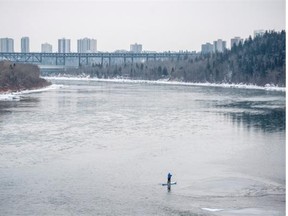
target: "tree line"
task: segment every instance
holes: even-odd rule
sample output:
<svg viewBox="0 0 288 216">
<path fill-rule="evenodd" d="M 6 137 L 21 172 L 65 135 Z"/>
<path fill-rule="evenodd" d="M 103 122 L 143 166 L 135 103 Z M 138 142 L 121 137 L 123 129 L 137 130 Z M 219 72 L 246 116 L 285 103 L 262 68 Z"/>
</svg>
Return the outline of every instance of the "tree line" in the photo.
<svg viewBox="0 0 288 216">
<path fill-rule="evenodd" d="M 71 69 L 61 72 L 62 73 L 78 76 L 84 74 L 91 77 L 104 78 L 123 78 L 134 79 L 157 80 L 161 79 L 174 80 L 185 82 L 200 82 L 223 83 L 238 83 L 262 85 L 269 84 L 267 83 L 281 86 L 285 86 L 286 56 L 286 46 L 285 42 L 286 34 L 284 30 L 280 32 L 270 31 L 253 39 L 250 37 L 243 42 L 222 53 L 202 54 L 192 58 L 185 58 L 181 60 L 152 61 L 131 63 L 119 65 L 108 65 L 94 64 L 91 66 L 85 66 L 75 69 Z"/>
</svg>

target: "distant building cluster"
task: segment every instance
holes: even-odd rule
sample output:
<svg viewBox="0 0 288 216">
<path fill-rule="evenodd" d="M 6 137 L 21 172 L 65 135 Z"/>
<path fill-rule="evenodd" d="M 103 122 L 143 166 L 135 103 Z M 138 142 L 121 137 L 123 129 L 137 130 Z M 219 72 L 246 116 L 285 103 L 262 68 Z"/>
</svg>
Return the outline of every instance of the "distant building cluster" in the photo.
<svg viewBox="0 0 288 216">
<path fill-rule="evenodd" d="M 213 42 L 213 44 L 207 42 L 207 43 L 201 45 L 201 53 L 205 54 L 218 52 L 220 53 L 224 52 L 227 48 L 226 47 L 226 41 L 224 41 L 220 39 L 217 39 L 219 40 Z M 231 39 L 230 47 L 237 46 L 241 43 L 243 44 L 243 39 L 239 37 L 235 37 Z M 254 33 L 254 38 L 261 36 L 262 36 L 265 34 L 265 30 L 255 30 Z"/>
<path fill-rule="evenodd" d="M 219 52 L 221 53 L 225 51 L 226 49 L 226 41 L 221 40 L 223 39 L 218 39 L 218 40 L 213 42 L 214 52 Z"/>
<path fill-rule="evenodd" d="M 214 52 L 214 48 L 213 44 L 207 42 L 206 44 L 202 44 L 201 49 L 201 51 L 203 54 L 212 53 Z"/>
<path fill-rule="evenodd" d="M 92 38 L 89 38 L 85 37 L 85 38 L 77 40 L 77 52 L 80 53 L 96 53 L 97 51 L 97 40 Z M 0 52 L 14 52 L 14 39 L 10 38 L 0 38 Z M 57 52 L 60 53 L 70 53 L 71 51 L 71 39 L 62 38 L 58 40 L 58 47 Z M 26 36 L 21 38 L 21 52 L 24 53 L 29 53 L 30 51 L 30 41 L 29 37 L 26 37 Z M 42 44 L 41 45 L 41 52 L 44 53 L 52 53 L 53 51 L 52 46 L 53 45 L 46 42 Z M 140 44 L 134 43 L 136 44 L 131 44 L 130 46 L 130 52 L 136 53 L 141 53 L 142 51 L 142 44 Z M 125 50 L 120 50 L 122 52 L 129 52 L 129 51 Z M 117 51 L 114 52 L 119 52 L 119 50 Z"/>
<path fill-rule="evenodd" d="M 77 52 L 82 53 L 93 53 L 97 52 L 97 40 L 95 39 L 84 38 L 82 39 L 77 40 Z M 10 38 L 0 38 L 0 52 L 14 52 L 14 39 Z M 58 53 L 70 53 L 71 51 L 71 39 L 62 38 L 58 40 Z M 30 51 L 30 41 L 29 37 L 26 37 L 26 36 L 21 38 L 21 52 L 24 53 L 29 53 Z M 52 45 L 46 42 L 46 43 L 41 44 L 41 52 L 44 53 L 51 53 L 53 52 Z"/>
<path fill-rule="evenodd" d="M 231 39 L 231 48 L 234 46 L 238 46 L 241 42 L 243 45 L 243 39 L 239 37 L 235 37 Z"/>
<path fill-rule="evenodd" d="M 217 39 L 219 40 L 213 42 L 213 44 L 210 43 L 202 44 L 201 48 L 201 52 L 204 54 L 219 52 L 221 53 L 225 51 L 226 49 L 226 41 L 224 41 L 220 39 Z"/>
<path fill-rule="evenodd" d="M 97 40 L 92 38 L 85 37 L 77 40 L 77 53 L 97 53 Z M 223 53 L 227 49 L 227 45 L 225 40 L 219 39 L 211 43 L 207 42 L 207 43 L 201 45 L 201 53 L 206 54 L 219 52 L 217 53 Z M 0 38 L 0 52 L 14 52 L 14 39 L 10 38 Z M 56 49 L 58 53 L 71 53 L 71 39 L 62 38 L 58 40 L 58 49 Z M 115 52 L 125 53 L 126 52 L 140 53 L 144 51 L 143 50 L 142 44 L 135 43 L 130 45 L 130 51 L 124 50 L 116 50 Z M 30 53 L 30 38 L 26 36 L 21 38 L 21 53 Z M 52 45 L 46 42 L 46 43 L 41 44 L 41 53 L 53 53 Z M 241 43 L 243 43 L 243 39 L 239 37 L 233 37 L 231 41 L 230 47 L 237 46 Z M 265 30 L 254 30 L 254 38 L 261 36 L 265 34 Z"/>
<path fill-rule="evenodd" d="M 52 53 L 52 45 L 48 43 L 43 43 L 45 44 L 41 44 L 41 52 L 44 53 Z"/>
<path fill-rule="evenodd" d="M 201 53 L 203 54 L 214 53 L 218 52 L 219 53 L 223 53 L 227 48 L 226 43 L 227 42 L 220 39 L 217 39 L 219 40 L 213 42 L 213 44 L 207 42 L 207 43 L 201 45 Z M 231 39 L 230 47 L 237 46 L 241 43 L 243 43 L 243 39 L 239 37 L 235 37 Z M 256 34 L 258 35 L 262 34 L 262 29 L 261 32 L 255 31 L 254 32 L 254 36 L 255 38 L 255 32 L 257 32 Z"/>
<path fill-rule="evenodd" d="M 14 40 L 11 38 L 0 38 L 0 51 L 3 52 L 14 52 Z"/>
<path fill-rule="evenodd" d="M 93 53 L 97 52 L 97 40 L 95 39 L 84 38 L 82 39 L 77 40 L 77 52 L 80 53 Z"/>
<path fill-rule="evenodd" d="M 29 43 L 29 37 L 22 37 L 21 40 L 21 51 L 22 53 L 26 53 L 30 52 L 30 50 L 29 46 L 30 48 Z"/>
<path fill-rule="evenodd" d="M 259 36 L 263 36 L 265 34 L 265 30 L 261 30 L 263 29 L 259 30 L 255 30 L 254 33 L 254 38 L 258 37 Z"/>
<path fill-rule="evenodd" d="M 70 39 L 69 39 L 61 38 L 63 39 L 58 39 L 58 53 L 70 53 L 71 51 L 70 43 Z"/>
<path fill-rule="evenodd" d="M 134 43 L 136 44 L 131 44 L 130 47 L 130 52 L 137 53 L 141 53 L 142 51 L 142 45 L 140 44 Z"/>
</svg>

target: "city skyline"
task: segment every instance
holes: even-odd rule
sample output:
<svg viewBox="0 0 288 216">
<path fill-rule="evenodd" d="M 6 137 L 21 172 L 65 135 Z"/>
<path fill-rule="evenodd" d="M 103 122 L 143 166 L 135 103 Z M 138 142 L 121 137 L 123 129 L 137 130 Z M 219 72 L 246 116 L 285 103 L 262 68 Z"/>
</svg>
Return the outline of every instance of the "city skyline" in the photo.
<svg viewBox="0 0 288 216">
<path fill-rule="evenodd" d="M 77 52 L 77 40 L 85 37 L 97 39 L 97 51 L 112 51 L 124 49 L 128 51 L 131 44 L 138 43 L 143 45 L 143 50 L 154 51 L 175 51 L 184 50 L 200 52 L 202 44 L 220 39 L 227 41 L 235 37 L 248 38 L 250 34 L 253 38 L 253 31 L 259 29 L 280 31 L 285 29 L 285 0 L 259 0 L 243 1 L 235 0 L 227 1 L 205 0 L 200 2 L 195 0 L 177 1 L 112 1 L 107 2 L 101 1 L 52 1 L 34 1 L 0 0 L 0 5 L 3 11 L 0 15 L 0 22 L 2 27 L 0 38 L 14 38 L 14 52 L 20 51 L 20 41 L 23 36 L 28 36 L 30 40 L 30 52 L 37 52 L 41 51 L 41 44 L 47 42 L 56 48 L 58 39 L 63 37 L 71 39 L 71 52 Z"/>
<path fill-rule="evenodd" d="M 71 51 L 71 39 L 65 37 L 58 39 L 58 43 L 56 49 L 55 47 L 54 53 L 90 53 L 103 52 L 97 50 L 97 40 L 92 38 L 86 38 L 77 39 L 77 51 Z M 242 38 L 238 36 L 231 38 L 228 42 L 224 40 L 220 39 L 214 40 L 212 43 L 208 42 L 201 44 L 201 48 L 199 51 L 193 50 L 187 50 L 171 51 L 174 52 L 187 52 L 202 53 L 223 52 L 227 49 L 231 49 L 233 45 L 239 45 L 240 41 L 242 44 L 247 38 Z M 0 38 L 1 42 L 0 47 L 0 52 L 24 52 L 29 53 L 30 47 L 30 38 L 26 36 L 21 38 L 21 51 L 14 50 L 14 42 L 15 42 L 13 38 Z M 109 52 L 132 52 L 136 53 L 147 52 L 158 52 L 151 50 L 147 51 L 142 49 L 142 44 L 135 43 L 130 45 L 130 49 L 120 49 Z M 41 44 L 41 51 L 35 51 L 38 52 L 49 52 L 53 52 L 52 44 L 46 42 Z M 266 31 L 261 29 L 262 30 L 254 30 L 253 36 L 250 35 L 249 37 L 253 38 L 264 35 Z M 230 40 L 230 46 L 227 46 L 229 43 Z M 172 50 L 167 50 L 163 52 L 170 51 Z"/>
</svg>

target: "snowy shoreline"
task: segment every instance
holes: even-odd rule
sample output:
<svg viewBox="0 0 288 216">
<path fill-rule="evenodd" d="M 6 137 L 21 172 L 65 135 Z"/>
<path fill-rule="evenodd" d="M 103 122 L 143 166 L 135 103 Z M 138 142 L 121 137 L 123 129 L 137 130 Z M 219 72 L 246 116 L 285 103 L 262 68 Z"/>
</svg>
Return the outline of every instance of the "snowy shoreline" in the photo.
<svg viewBox="0 0 288 216">
<path fill-rule="evenodd" d="M 275 91 L 286 92 L 286 88 L 284 87 L 280 87 L 269 84 L 267 84 L 264 86 L 259 86 L 251 84 L 241 84 L 243 83 L 235 84 L 223 83 L 219 84 L 215 83 L 201 83 L 183 82 L 179 81 L 159 80 L 135 80 L 119 78 L 111 79 L 104 79 L 85 77 L 43 77 L 44 79 L 51 80 L 59 80 L 88 81 L 106 82 L 125 83 L 138 83 L 157 84 L 172 85 L 193 86 L 213 87 L 232 88 L 247 89 L 260 90 Z"/>
<path fill-rule="evenodd" d="M 167 85 L 190 86 L 197 86 L 208 87 L 231 88 L 245 89 L 254 90 L 260 90 L 271 91 L 286 92 L 286 87 L 280 87 L 267 84 L 266 86 L 261 86 L 242 84 L 230 84 L 224 83 L 220 84 L 212 83 L 200 83 L 182 82 L 178 81 L 158 80 L 153 81 L 149 80 L 141 80 L 119 79 L 104 79 L 84 77 L 43 77 L 44 79 L 51 80 L 61 80 L 84 81 L 106 82 L 123 83 L 148 84 L 163 85 Z M 42 88 L 29 90 L 25 90 L 16 92 L 6 92 L 0 93 L 0 101 L 20 101 L 20 95 L 40 92 L 47 91 L 63 87 L 62 85 L 53 84 L 49 86 L 44 88 Z"/>
<path fill-rule="evenodd" d="M 40 92 L 47 91 L 60 88 L 63 86 L 61 85 L 51 84 L 53 85 L 46 86 L 48 87 L 33 89 L 29 90 L 25 90 L 12 92 L 6 92 L 0 93 L 0 101 L 20 101 L 20 96 L 24 94 L 28 94 Z"/>
</svg>

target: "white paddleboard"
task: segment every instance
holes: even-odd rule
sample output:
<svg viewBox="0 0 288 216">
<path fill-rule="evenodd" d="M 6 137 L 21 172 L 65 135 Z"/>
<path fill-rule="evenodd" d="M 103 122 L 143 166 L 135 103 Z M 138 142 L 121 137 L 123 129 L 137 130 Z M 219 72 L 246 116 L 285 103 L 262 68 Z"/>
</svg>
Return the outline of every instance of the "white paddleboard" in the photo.
<svg viewBox="0 0 288 216">
<path fill-rule="evenodd" d="M 176 182 L 172 182 L 168 184 L 167 183 L 163 183 L 162 186 L 176 185 L 178 183 Z"/>
</svg>

